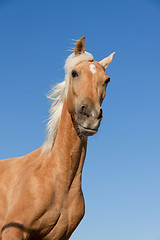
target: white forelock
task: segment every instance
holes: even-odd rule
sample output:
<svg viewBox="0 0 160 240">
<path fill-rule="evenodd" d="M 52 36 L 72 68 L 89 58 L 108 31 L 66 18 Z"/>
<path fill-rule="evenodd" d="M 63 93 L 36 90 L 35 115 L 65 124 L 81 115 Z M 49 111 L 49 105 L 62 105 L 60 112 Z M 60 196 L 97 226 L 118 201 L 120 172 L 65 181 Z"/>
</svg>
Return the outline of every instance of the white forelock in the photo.
<svg viewBox="0 0 160 240">
<path fill-rule="evenodd" d="M 76 55 L 73 53 L 66 59 L 65 66 L 64 65 L 65 71 L 65 80 L 62 82 L 58 84 L 52 89 L 50 91 L 47 97 L 51 101 L 51 106 L 49 111 L 50 115 L 48 124 L 47 125 L 47 135 L 46 139 L 43 144 L 42 148 L 42 152 L 49 151 L 52 149 L 56 137 L 60 119 L 61 114 L 63 106 L 63 104 L 67 96 L 69 87 L 70 77 L 72 69 L 78 64 L 84 61 L 92 61 L 93 59 L 93 55 L 87 52 L 82 53 L 84 54 Z"/>
<path fill-rule="evenodd" d="M 66 84 L 65 88 L 66 94 L 67 96 L 69 85 L 70 75 L 73 68 L 78 64 L 84 61 L 92 61 L 93 59 L 93 58 L 92 54 L 88 53 L 89 52 L 84 52 L 84 53 L 80 55 L 76 55 L 73 53 L 66 59 L 65 66 L 64 65 L 65 73 L 65 80 Z"/>
</svg>

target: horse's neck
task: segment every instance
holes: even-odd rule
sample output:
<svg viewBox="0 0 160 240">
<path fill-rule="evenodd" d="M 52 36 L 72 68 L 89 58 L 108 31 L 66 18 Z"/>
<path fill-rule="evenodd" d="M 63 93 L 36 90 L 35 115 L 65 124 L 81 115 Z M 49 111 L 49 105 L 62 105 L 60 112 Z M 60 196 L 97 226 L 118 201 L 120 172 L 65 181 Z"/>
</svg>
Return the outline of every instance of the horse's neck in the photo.
<svg viewBox="0 0 160 240">
<path fill-rule="evenodd" d="M 85 139 L 81 139 L 78 135 L 75 129 L 71 116 L 68 111 L 66 106 L 66 102 L 64 102 L 59 127 L 55 141 L 51 154 L 51 155 L 56 163 L 58 172 L 60 173 L 59 176 L 62 176 L 62 181 L 64 181 L 68 186 L 69 187 L 72 183 L 75 184 L 81 184 L 81 175 L 85 157 L 87 144 L 87 140 Z"/>
</svg>

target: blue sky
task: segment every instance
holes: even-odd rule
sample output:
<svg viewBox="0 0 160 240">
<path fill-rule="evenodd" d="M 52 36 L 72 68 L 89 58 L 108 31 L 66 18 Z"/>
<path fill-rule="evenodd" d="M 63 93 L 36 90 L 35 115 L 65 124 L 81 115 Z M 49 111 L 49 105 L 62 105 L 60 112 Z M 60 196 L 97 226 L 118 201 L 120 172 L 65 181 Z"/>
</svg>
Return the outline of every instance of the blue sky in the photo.
<svg viewBox="0 0 160 240">
<path fill-rule="evenodd" d="M 66 59 L 74 45 L 72 39 L 78 39 L 82 36 L 86 36 L 86 50 L 92 53 L 97 61 L 116 51 L 112 64 L 108 67 L 107 72 L 111 78 L 111 82 L 108 87 L 106 100 L 103 105 L 104 117 L 98 134 L 89 139 L 87 155 L 83 175 L 83 188 L 86 205 L 86 215 L 71 239 L 95 240 L 99 239 L 122 240 L 160 240 L 160 59 L 160 2 L 156 0 L 141 0 L 129 1 L 125 0 L 101 1 L 77 1 L 26 0 L 0 0 L 0 159 L 24 155 L 32 151 L 42 145 L 45 135 L 44 131 L 48 115 L 49 105 L 45 95 L 53 85 L 63 80 L 64 76 L 63 66 Z"/>
</svg>

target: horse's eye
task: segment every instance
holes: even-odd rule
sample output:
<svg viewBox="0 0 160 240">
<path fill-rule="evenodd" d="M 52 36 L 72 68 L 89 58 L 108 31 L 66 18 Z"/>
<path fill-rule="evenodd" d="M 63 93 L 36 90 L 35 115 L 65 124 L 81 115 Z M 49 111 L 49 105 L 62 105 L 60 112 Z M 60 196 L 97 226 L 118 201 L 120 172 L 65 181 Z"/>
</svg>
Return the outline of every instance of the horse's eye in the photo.
<svg viewBox="0 0 160 240">
<path fill-rule="evenodd" d="M 72 76 L 73 78 L 78 77 L 78 73 L 74 70 L 72 72 Z"/>
<path fill-rule="evenodd" d="M 105 82 L 106 86 L 110 81 L 110 78 L 108 78 Z"/>
</svg>

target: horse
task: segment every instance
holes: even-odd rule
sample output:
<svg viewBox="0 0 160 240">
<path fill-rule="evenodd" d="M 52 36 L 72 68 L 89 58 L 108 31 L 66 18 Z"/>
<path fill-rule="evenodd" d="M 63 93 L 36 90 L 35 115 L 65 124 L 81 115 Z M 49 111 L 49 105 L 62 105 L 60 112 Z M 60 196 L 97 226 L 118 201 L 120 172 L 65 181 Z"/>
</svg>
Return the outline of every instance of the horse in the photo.
<svg viewBox="0 0 160 240">
<path fill-rule="evenodd" d="M 64 81 L 54 87 L 50 92 L 48 96 L 52 102 L 50 110 L 50 118 L 47 126 L 48 132 L 47 136 L 42 146 L 34 151 L 24 156 L 12 158 L 0 161 L 0 227 L 1 231 L 0 236 L 0 240 L 68 240 L 75 229 L 83 218 L 85 211 L 85 207 L 83 194 L 81 186 L 81 179 L 83 166 L 86 154 L 88 136 L 92 136 L 98 131 L 103 115 L 101 106 L 105 96 L 107 85 L 111 79 L 105 71 L 108 65 L 111 63 L 114 53 L 111 54 L 99 62 L 94 61 L 92 54 L 85 51 L 85 36 L 76 41 L 74 51 L 67 59 L 65 63 L 65 77 Z"/>
</svg>

